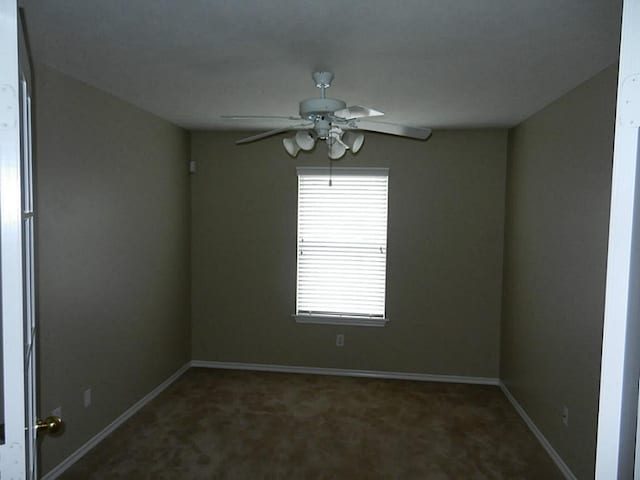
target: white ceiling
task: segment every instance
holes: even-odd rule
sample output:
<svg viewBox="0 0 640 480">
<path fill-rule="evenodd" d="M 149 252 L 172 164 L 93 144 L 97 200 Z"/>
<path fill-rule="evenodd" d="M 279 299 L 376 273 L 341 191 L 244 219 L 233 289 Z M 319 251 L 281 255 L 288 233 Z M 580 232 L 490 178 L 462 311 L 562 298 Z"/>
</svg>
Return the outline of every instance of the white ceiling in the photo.
<svg viewBox="0 0 640 480">
<path fill-rule="evenodd" d="M 227 114 L 296 115 L 299 100 L 317 95 L 310 73 L 316 69 L 328 69 L 337 75 L 328 95 L 386 111 L 384 120 L 434 128 L 512 126 L 617 60 L 621 0 L 327 0 L 321 1 L 297 0 L 25 0 L 27 23 L 35 59 L 189 129 L 277 127 L 277 123 L 240 123 L 219 118 Z"/>
</svg>

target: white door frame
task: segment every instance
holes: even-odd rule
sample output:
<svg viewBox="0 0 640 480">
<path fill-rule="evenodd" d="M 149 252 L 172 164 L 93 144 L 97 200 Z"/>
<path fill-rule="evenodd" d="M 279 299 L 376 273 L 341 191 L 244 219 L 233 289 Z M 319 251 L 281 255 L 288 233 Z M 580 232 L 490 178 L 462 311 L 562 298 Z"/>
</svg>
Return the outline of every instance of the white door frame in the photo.
<svg viewBox="0 0 640 480">
<path fill-rule="evenodd" d="M 640 262 L 640 198 L 638 204 L 639 208 L 635 208 L 636 199 L 640 194 L 640 183 L 638 179 L 638 128 L 640 124 L 640 0 L 624 0 L 620 56 L 612 184 L 603 338 L 596 460 L 596 478 L 601 480 L 624 479 L 633 479 L 638 407 L 638 375 L 640 367 Z"/>
<path fill-rule="evenodd" d="M 18 13 L 16 0 L 0 0 L 0 258 L 3 359 L 5 442 L 0 448 L 0 475 L 3 480 L 24 480 L 33 470 L 27 466 L 27 453 L 31 444 L 30 438 L 33 431 L 33 424 L 27 417 L 25 388 L 27 379 L 24 368 L 25 346 L 24 315 L 25 311 L 23 265 L 24 254 L 23 239 L 23 223 L 21 146 L 20 85 Z"/>
</svg>

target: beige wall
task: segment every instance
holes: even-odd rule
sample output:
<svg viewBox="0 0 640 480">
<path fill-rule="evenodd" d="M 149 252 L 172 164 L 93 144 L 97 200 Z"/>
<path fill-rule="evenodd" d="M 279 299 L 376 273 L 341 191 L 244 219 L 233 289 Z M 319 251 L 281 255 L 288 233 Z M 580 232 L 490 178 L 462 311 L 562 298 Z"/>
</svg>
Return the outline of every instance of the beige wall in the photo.
<svg viewBox="0 0 640 480">
<path fill-rule="evenodd" d="M 61 405 L 67 428 L 63 437 L 45 437 L 42 443 L 42 467 L 46 472 L 83 444 L 189 360 L 189 205 L 187 164 L 188 134 L 168 123 L 82 83 L 40 65 L 36 68 L 36 136 L 37 179 L 40 354 L 40 409 L 42 416 Z M 83 390 L 92 388 L 93 405 L 83 408 Z"/>
<path fill-rule="evenodd" d="M 526 121 L 510 132 L 505 247 L 504 297 L 501 351 L 501 378 L 578 478 L 593 478 L 598 400 L 600 356 L 603 315 L 616 82 L 616 72 L 613 66 L 578 87 Z M 562 426 L 561 415 L 563 404 L 569 407 L 569 427 Z"/>
<path fill-rule="evenodd" d="M 187 171 L 188 134 L 170 124 L 95 89 L 41 65 L 36 69 L 36 119 L 40 352 L 40 409 L 43 415 L 60 405 L 68 427 L 63 437 L 43 439 L 43 471 L 52 468 L 187 361 L 195 359 L 504 378 L 505 383 L 576 474 L 585 479 L 593 474 L 616 73 L 611 68 L 558 100 L 510 132 L 508 147 L 506 130 L 437 131 L 427 143 L 368 133 L 364 149 L 355 157 L 347 156 L 338 166 L 390 167 L 387 314 L 391 321 L 386 328 L 296 324 L 291 317 L 295 306 L 296 166 L 328 166 L 323 147 L 294 159 L 287 156 L 278 137 L 238 147 L 233 143 L 243 132 L 192 132 L 191 155 L 198 163 L 198 171 L 191 179 L 191 201 Z M 559 420 L 562 404 L 570 407 L 570 427 L 563 427 Z M 82 407 L 82 391 L 93 390 L 93 406 Z M 504 211 L 507 153 L 509 153 L 506 224 Z M 345 347 L 335 347 L 335 334 L 345 333 Z"/>
<path fill-rule="evenodd" d="M 192 353 L 194 359 L 490 377 L 498 375 L 506 146 L 506 130 L 478 130 L 474 131 L 436 131 L 428 143 L 369 133 L 359 155 L 339 161 L 338 166 L 390 167 L 388 249 L 387 314 L 391 321 L 385 328 L 296 324 L 291 316 L 295 309 L 297 166 L 328 166 L 324 145 L 293 160 L 284 151 L 280 137 L 235 147 L 234 140 L 247 133 L 192 132 L 192 157 L 198 161 L 198 171 L 192 178 Z M 334 342 L 338 332 L 345 333 L 345 346 L 338 349 Z"/>
</svg>

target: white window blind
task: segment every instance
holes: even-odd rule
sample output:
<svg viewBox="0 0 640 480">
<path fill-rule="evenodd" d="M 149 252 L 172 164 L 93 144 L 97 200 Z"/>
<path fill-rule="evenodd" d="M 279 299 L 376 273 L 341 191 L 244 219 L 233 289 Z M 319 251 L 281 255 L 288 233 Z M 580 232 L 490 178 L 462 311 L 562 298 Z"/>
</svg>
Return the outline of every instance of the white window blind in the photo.
<svg viewBox="0 0 640 480">
<path fill-rule="evenodd" d="M 377 318 L 383 319 L 385 315 L 386 256 L 387 238 L 388 169 L 335 168 L 330 172 L 328 168 L 298 168 L 298 226 L 297 259 L 297 292 L 296 315 Z"/>
</svg>

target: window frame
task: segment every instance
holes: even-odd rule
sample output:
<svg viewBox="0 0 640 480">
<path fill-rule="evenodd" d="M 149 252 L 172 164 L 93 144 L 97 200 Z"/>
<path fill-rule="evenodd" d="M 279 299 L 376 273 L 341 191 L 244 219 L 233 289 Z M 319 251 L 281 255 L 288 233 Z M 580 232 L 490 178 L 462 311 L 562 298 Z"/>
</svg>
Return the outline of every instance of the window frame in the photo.
<svg viewBox="0 0 640 480">
<path fill-rule="evenodd" d="M 388 206 L 389 168 L 347 167 L 297 167 L 296 172 L 297 186 L 296 243 L 296 275 L 295 312 L 292 316 L 298 324 L 316 324 L 362 326 L 384 327 L 389 321 L 386 310 L 388 258 L 388 222 L 389 210 Z M 384 311 L 382 316 L 377 316 L 358 315 L 338 313 L 334 314 L 320 313 L 302 313 L 298 311 L 299 267 L 300 237 L 300 179 L 301 175 L 319 175 L 333 178 L 350 175 L 359 176 L 383 176 L 387 178 L 386 204 L 384 260 Z"/>
</svg>

